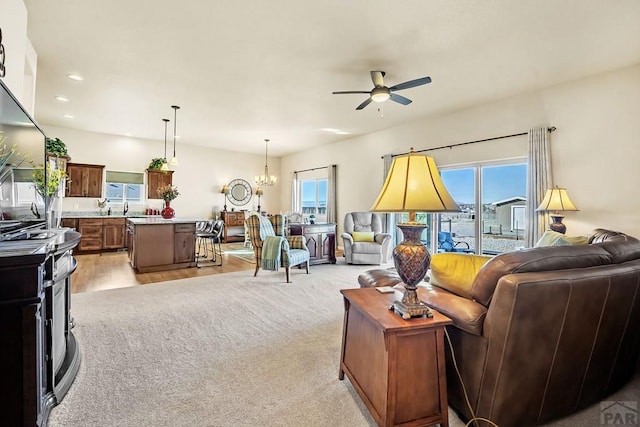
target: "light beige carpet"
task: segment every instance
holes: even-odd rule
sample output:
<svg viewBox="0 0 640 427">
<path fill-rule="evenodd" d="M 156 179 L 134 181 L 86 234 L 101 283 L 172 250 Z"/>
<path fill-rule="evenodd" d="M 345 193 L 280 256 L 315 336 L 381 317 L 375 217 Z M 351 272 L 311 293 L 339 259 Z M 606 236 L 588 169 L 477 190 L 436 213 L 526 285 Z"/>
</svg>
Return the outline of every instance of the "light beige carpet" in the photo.
<svg viewBox="0 0 640 427">
<path fill-rule="evenodd" d="M 149 285 L 72 295 L 72 312 L 76 322 L 75 330 L 82 352 L 82 361 L 79 374 L 64 400 L 49 414 L 50 427 L 136 426 L 375 426 L 374 422 L 347 379 L 339 382 L 338 373 L 344 304 L 339 289 L 357 287 L 357 275 L 371 266 L 347 266 L 339 258 L 339 265 L 313 265 L 308 276 L 302 270 L 292 269 L 292 284 L 284 284 L 284 272 L 260 272 L 256 278 L 248 271 L 172 281 Z M 576 417 L 552 425 L 576 426 L 599 425 L 599 409 L 598 405 Z M 636 380 L 635 391 L 620 396 L 620 400 L 638 400 Z M 463 424 L 451 413 L 451 426 L 459 427 Z"/>
</svg>

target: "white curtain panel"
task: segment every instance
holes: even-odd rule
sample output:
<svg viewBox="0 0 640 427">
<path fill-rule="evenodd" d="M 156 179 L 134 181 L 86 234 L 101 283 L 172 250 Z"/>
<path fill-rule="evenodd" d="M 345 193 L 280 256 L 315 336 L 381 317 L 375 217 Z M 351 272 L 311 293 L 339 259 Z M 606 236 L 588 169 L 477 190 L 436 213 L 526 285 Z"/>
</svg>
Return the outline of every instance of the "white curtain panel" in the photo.
<svg viewBox="0 0 640 427">
<path fill-rule="evenodd" d="M 299 182 L 298 177 L 298 173 L 294 171 L 293 176 L 291 190 L 292 190 L 291 199 L 292 201 L 291 212 L 301 212 L 301 208 L 298 191 Z"/>
<path fill-rule="evenodd" d="M 383 214 L 383 232 L 392 234 L 394 242 L 396 240 L 395 225 L 394 223 L 395 219 L 395 214 Z M 385 181 L 388 173 L 391 167 L 393 160 L 393 155 L 388 154 L 383 156 L 383 184 Z"/>
<path fill-rule="evenodd" d="M 336 192 L 337 180 L 337 165 L 333 164 L 328 167 L 327 198 L 327 214 L 327 222 L 333 223 L 337 223 L 337 197 Z"/>
<path fill-rule="evenodd" d="M 546 190 L 552 186 L 551 153 L 549 142 L 549 132 L 546 126 L 542 127 L 533 128 L 528 131 L 528 169 L 527 192 L 527 207 L 526 212 L 528 224 L 525 243 L 527 247 L 533 247 L 544 232 L 547 222 L 545 213 L 535 211 L 545 194 Z"/>
</svg>

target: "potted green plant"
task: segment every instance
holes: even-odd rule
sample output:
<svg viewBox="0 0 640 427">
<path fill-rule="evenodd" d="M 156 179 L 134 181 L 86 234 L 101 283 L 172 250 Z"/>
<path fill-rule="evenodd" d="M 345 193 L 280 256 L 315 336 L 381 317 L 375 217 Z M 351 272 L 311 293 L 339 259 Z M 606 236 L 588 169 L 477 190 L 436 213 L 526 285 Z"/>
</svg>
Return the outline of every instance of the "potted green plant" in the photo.
<svg viewBox="0 0 640 427">
<path fill-rule="evenodd" d="M 153 158 L 149 164 L 147 169 L 150 170 L 161 170 L 161 168 L 164 162 L 164 159 L 162 158 Z"/>
<path fill-rule="evenodd" d="M 66 145 L 63 141 L 58 138 L 46 138 L 46 150 L 47 154 L 50 154 L 57 157 L 68 157 L 68 153 Z"/>
</svg>

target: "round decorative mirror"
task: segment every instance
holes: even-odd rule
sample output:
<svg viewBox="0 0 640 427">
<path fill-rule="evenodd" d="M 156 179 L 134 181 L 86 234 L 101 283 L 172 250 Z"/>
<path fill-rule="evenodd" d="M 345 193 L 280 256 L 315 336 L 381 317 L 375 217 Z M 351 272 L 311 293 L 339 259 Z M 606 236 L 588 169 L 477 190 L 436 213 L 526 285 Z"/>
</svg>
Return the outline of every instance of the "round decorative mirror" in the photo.
<svg viewBox="0 0 640 427">
<path fill-rule="evenodd" d="M 252 196 L 252 189 L 250 183 L 243 179 L 235 179 L 230 182 L 228 186 L 229 190 L 227 195 L 228 200 L 233 204 L 237 206 L 241 206 L 247 204 L 250 200 Z"/>
</svg>

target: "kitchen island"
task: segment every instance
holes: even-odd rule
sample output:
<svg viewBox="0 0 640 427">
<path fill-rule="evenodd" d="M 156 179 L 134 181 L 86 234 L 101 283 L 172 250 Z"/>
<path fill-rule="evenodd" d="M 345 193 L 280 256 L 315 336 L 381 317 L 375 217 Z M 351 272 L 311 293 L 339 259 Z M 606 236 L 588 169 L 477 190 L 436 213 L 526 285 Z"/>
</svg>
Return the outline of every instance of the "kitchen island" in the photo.
<svg viewBox="0 0 640 427">
<path fill-rule="evenodd" d="M 128 218 L 126 228 L 127 234 L 126 238 L 130 263 L 137 273 L 142 273 L 192 267 L 196 267 L 195 240 L 196 223 L 199 219 L 178 218 L 166 219 L 155 217 L 147 217 L 145 218 Z"/>
</svg>

